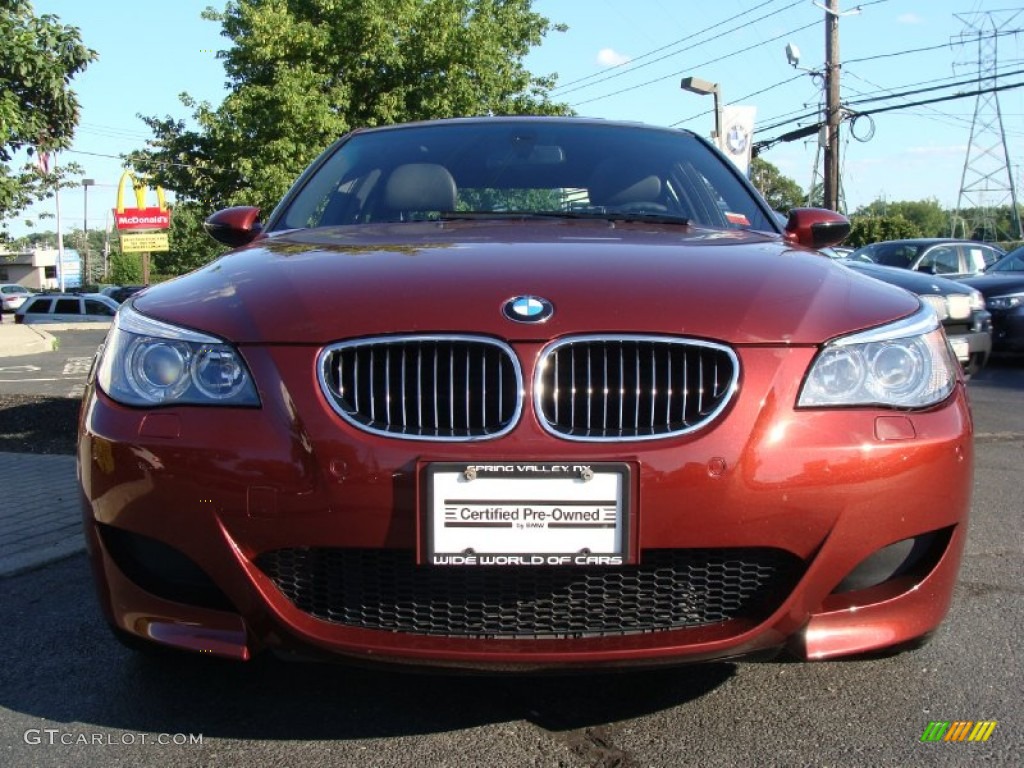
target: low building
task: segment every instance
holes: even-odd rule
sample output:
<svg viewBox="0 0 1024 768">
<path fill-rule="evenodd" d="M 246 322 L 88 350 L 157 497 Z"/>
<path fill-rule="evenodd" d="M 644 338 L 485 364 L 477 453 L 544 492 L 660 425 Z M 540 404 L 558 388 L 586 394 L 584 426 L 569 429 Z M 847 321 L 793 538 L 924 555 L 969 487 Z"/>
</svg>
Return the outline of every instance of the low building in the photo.
<svg viewBox="0 0 1024 768">
<path fill-rule="evenodd" d="M 35 249 L 26 251 L 0 251 L 0 283 L 16 283 L 33 290 L 58 290 L 60 286 L 60 276 L 58 272 L 58 251 L 54 249 Z M 77 288 L 81 286 L 81 258 L 76 250 L 65 248 L 62 262 L 64 283 L 64 288 Z"/>
</svg>

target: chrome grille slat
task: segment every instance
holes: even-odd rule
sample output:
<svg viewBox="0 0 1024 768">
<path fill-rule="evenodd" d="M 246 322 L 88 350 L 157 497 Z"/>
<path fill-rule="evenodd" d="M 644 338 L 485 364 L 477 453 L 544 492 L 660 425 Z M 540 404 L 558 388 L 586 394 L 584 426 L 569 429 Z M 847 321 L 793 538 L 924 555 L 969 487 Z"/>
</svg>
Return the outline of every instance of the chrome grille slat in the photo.
<svg viewBox="0 0 1024 768">
<path fill-rule="evenodd" d="M 548 431 L 566 439 L 585 441 L 611 441 L 657 439 L 682 434 L 703 427 L 723 412 L 736 388 L 739 374 L 739 359 L 728 346 L 696 339 L 656 336 L 609 336 L 589 335 L 562 339 L 543 350 L 534 389 L 534 404 L 539 420 Z M 582 397 L 581 387 L 586 387 L 586 397 Z"/>
<path fill-rule="evenodd" d="M 318 358 L 318 372 L 321 388 L 331 407 L 348 423 L 370 433 L 415 440 L 468 441 L 494 438 L 511 430 L 521 414 L 523 385 L 520 366 L 510 346 L 488 337 L 433 335 L 370 338 L 338 343 L 326 347 Z"/>
</svg>

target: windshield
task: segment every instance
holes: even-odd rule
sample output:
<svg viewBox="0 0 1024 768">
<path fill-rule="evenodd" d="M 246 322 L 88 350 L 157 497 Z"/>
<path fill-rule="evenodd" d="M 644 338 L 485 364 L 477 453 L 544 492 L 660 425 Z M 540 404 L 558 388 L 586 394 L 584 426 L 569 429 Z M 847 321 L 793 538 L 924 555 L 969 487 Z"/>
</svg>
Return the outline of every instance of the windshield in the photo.
<svg viewBox="0 0 1024 768">
<path fill-rule="evenodd" d="M 867 246 L 855 252 L 855 256 L 868 258 L 875 263 L 890 267 L 909 268 L 921 252 L 926 246 L 914 243 L 900 242 L 887 242 Z"/>
<path fill-rule="evenodd" d="M 1020 248 L 1012 252 L 994 264 L 989 267 L 986 271 L 990 273 L 997 272 L 1013 272 L 1024 271 L 1024 248 Z"/>
<path fill-rule="evenodd" d="M 690 134 L 672 130 L 571 120 L 506 120 L 497 117 L 486 121 L 444 122 L 353 134 L 307 178 L 276 216 L 271 229 L 280 229 L 446 219 L 547 216 L 621 218 L 683 223 L 716 228 L 748 228 L 777 232 L 766 209 L 726 162 Z"/>
</svg>

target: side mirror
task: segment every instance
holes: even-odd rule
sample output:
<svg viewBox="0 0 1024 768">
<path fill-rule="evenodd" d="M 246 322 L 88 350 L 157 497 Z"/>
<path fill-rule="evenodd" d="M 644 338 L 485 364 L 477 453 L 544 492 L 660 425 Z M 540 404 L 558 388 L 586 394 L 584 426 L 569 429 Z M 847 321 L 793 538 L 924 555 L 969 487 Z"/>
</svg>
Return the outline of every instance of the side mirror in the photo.
<svg viewBox="0 0 1024 768">
<path fill-rule="evenodd" d="M 251 243 L 262 231 L 262 226 L 258 220 L 260 209 L 255 207 L 247 206 L 238 206 L 224 209 L 216 212 L 204 221 L 204 227 L 208 235 L 217 241 L 232 247 L 237 247 Z"/>
<path fill-rule="evenodd" d="M 808 208 L 795 208 L 790 210 L 784 233 L 787 241 L 815 249 L 837 245 L 849 235 L 851 227 L 849 220 L 844 216 L 828 209 Z"/>
</svg>

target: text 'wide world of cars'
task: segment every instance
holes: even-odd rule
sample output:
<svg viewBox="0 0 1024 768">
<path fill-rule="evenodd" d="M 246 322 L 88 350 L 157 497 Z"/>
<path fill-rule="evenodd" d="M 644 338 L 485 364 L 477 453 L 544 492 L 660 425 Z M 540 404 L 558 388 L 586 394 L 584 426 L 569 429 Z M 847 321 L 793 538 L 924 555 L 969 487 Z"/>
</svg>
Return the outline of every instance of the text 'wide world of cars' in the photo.
<svg viewBox="0 0 1024 768">
<path fill-rule="evenodd" d="M 686 131 L 588 119 L 487 117 L 435 121 L 353 131 L 323 152 L 264 220 L 256 208 L 230 208 L 209 217 L 207 231 L 237 249 L 187 276 L 151 287 L 122 304 L 86 388 L 78 447 L 86 539 L 102 609 L 116 636 L 137 649 L 173 648 L 244 660 L 260 652 L 418 666 L 509 671 L 643 666 L 790 653 L 801 659 L 827 659 L 912 646 L 933 633 L 948 610 L 965 540 L 973 473 L 972 424 L 960 365 L 933 307 L 905 290 L 842 267 L 814 249 L 838 244 L 850 232 L 848 220 L 828 210 L 794 209 L 782 224 L 745 177 L 708 142 Z"/>
</svg>

